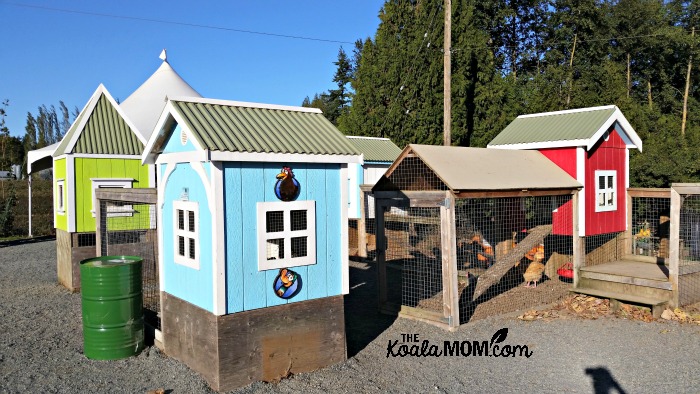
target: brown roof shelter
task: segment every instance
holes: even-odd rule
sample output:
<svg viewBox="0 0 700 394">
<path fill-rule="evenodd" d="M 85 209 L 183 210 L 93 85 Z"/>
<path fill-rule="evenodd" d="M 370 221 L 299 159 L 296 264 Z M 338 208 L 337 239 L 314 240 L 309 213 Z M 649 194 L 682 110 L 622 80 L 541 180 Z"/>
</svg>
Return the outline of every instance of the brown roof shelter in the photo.
<svg viewBox="0 0 700 394">
<path fill-rule="evenodd" d="M 455 203 L 457 199 L 480 198 L 559 196 L 571 195 L 574 206 L 577 202 L 576 196 L 581 184 L 538 151 L 527 151 L 420 145 L 408 145 L 372 190 L 376 201 L 377 253 L 380 308 L 385 312 L 394 313 L 398 310 L 404 316 L 426 321 L 454 330 L 460 323 L 460 303 L 458 291 L 456 210 Z M 438 255 L 441 261 L 443 311 L 437 312 L 393 304 L 388 301 L 386 259 L 387 241 L 384 231 L 384 213 L 389 207 L 440 208 L 439 223 L 441 238 L 441 249 Z M 478 294 L 500 280 L 513 264 L 512 258 L 493 264 L 476 285 Z M 572 237 L 574 253 L 576 253 L 578 237 Z"/>
</svg>

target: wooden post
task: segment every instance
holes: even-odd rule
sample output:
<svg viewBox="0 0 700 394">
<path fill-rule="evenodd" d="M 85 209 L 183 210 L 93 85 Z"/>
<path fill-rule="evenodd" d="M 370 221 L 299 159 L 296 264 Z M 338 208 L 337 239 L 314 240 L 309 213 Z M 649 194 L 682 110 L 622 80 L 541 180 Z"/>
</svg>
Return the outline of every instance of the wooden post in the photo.
<svg viewBox="0 0 700 394">
<path fill-rule="evenodd" d="M 103 231 L 105 231 L 105 237 L 106 235 L 106 228 L 103 228 L 101 218 L 101 214 L 102 214 L 101 210 L 102 200 L 96 197 L 95 217 L 96 231 L 96 256 L 98 257 L 102 256 L 102 247 Z M 106 221 L 105 224 L 106 227 Z"/>
<path fill-rule="evenodd" d="M 633 200 L 632 196 L 628 190 L 626 196 L 626 210 L 627 224 L 625 234 L 625 254 L 634 254 L 633 247 L 633 239 L 634 235 L 633 228 L 633 211 L 632 213 L 633 205 Z"/>
<path fill-rule="evenodd" d="M 366 205 L 367 201 L 367 195 L 364 189 L 360 185 L 360 217 L 358 220 L 357 239 L 358 237 L 358 256 L 362 258 L 367 258 L 367 244 L 366 223 L 367 209 Z"/>
<path fill-rule="evenodd" d="M 580 276 L 580 269 L 584 266 L 585 254 L 584 239 L 579 236 L 579 226 L 580 222 L 578 213 L 579 211 L 578 207 L 580 202 L 579 198 L 579 194 L 584 192 L 580 190 L 572 195 L 573 215 L 572 237 L 573 257 L 572 255 L 574 272 L 573 288 L 578 288 Z"/>
<path fill-rule="evenodd" d="M 375 223 L 376 227 L 375 231 L 376 237 L 376 255 L 378 282 L 378 306 L 380 311 L 383 311 L 386 306 L 388 300 L 387 287 L 386 256 L 386 247 L 384 227 L 384 217 L 383 212 L 384 208 L 384 204 L 383 200 L 375 199 Z"/>
<path fill-rule="evenodd" d="M 442 254 L 441 252 L 442 266 L 443 290 L 443 315 L 448 321 L 448 325 L 450 329 L 456 329 L 459 325 L 459 305 L 456 245 L 455 203 L 455 199 L 451 192 L 447 190 L 445 198 L 444 205 L 440 207 L 441 227 L 442 231 L 441 242 Z"/>
<path fill-rule="evenodd" d="M 444 18 L 445 22 L 444 45 L 444 146 L 451 146 L 451 0 L 444 0 Z"/>
<path fill-rule="evenodd" d="M 671 191 L 670 216 L 670 226 L 669 265 L 669 277 L 672 287 L 672 296 L 670 302 L 670 306 L 674 308 L 679 306 L 679 289 L 678 285 L 680 252 L 679 248 L 680 244 L 680 211 L 682 200 L 680 195 L 672 184 Z"/>
</svg>

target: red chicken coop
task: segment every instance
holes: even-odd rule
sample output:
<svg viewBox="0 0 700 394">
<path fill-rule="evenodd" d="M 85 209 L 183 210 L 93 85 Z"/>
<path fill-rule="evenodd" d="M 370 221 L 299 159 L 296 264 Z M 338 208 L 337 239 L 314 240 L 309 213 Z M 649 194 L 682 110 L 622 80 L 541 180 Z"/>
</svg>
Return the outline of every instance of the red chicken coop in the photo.
<svg viewBox="0 0 700 394">
<path fill-rule="evenodd" d="M 432 323 L 450 329 L 471 320 L 553 302 L 564 296 L 571 287 L 571 280 L 559 276 L 556 270 L 576 258 L 580 238 L 563 233 L 556 233 L 556 228 L 574 228 L 577 224 L 577 193 L 583 185 L 540 152 L 528 151 L 418 145 L 408 145 L 373 189 L 377 229 L 377 263 L 379 275 L 379 301 L 382 311 Z"/>
</svg>

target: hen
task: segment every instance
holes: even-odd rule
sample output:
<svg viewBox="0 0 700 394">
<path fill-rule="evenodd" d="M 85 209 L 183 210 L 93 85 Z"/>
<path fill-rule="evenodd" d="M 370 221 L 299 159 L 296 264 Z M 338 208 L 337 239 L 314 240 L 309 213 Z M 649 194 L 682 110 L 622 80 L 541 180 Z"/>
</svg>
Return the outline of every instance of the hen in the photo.
<svg viewBox="0 0 700 394">
<path fill-rule="evenodd" d="M 530 285 L 531 281 L 535 283 L 532 287 L 536 287 L 538 282 L 542 277 L 543 273 L 545 269 L 545 265 L 538 261 L 532 261 L 526 270 L 523 275 L 525 282 L 525 287 L 531 287 Z"/>
</svg>

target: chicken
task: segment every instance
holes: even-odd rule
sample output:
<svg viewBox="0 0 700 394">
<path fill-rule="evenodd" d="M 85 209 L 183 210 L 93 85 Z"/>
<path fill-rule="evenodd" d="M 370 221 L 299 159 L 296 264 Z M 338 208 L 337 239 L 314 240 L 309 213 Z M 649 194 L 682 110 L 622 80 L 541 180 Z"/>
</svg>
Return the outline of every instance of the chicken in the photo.
<svg viewBox="0 0 700 394">
<path fill-rule="evenodd" d="M 536 287 L 538 282 L 542 277 L 543 273 L 545 269 L 545 265 L 538 261 L 532 261 L 526 270 L 523 275 L 525 282 L 525 287 L 531 287 L 530 285 L 531 281 L 535 283 L 532 287 Z"/>
<path fill-rule="evenodd" d="M 292 201 L 297 198 L 299 194 L 300 188 L 299 182 L 295 179 L 291 168 L 286 166 L 285 165 L 280 173 L 276 176 L 277 180 L 274 190 L 276 195 L 280 200 L 285 201 Z"/>
</svg>

